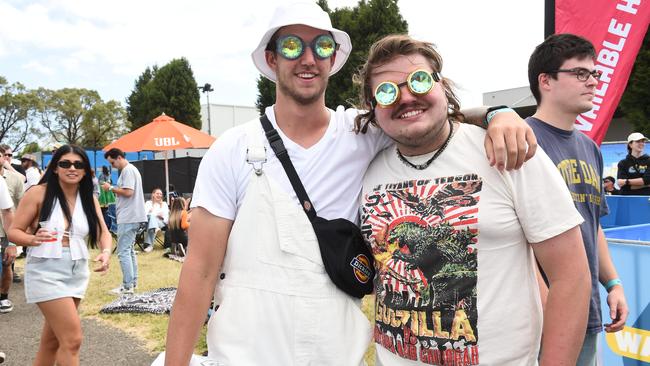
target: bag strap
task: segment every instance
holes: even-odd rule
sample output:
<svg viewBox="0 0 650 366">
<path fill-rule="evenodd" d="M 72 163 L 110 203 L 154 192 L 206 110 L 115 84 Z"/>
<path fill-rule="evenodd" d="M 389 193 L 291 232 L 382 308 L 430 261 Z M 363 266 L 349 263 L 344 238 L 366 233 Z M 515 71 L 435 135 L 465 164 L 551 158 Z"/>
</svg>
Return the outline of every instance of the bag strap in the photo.
<svg viewBox="0 0 650 366">
<path fill-rule="evenodd" d="M 310 221 L 314 220 L 316 216 L 316 212 L 310 199 L 293 165 L 281 138 L 277 131 L 272 125 L 267 116 L 265 114 L 259 117 L 267 138 L 272 149 L 281 163 L 302 206 Z"/>
</svg>

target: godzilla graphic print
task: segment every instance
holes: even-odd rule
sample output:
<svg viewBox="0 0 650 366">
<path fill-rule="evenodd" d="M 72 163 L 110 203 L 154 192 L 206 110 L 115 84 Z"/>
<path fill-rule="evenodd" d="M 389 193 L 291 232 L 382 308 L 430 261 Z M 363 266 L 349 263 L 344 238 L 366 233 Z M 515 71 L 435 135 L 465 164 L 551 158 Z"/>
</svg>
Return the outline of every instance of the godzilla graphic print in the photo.
<svg viewBox="0 0 650 366">
<path fill-rule="evenodd" d="M 478 210 L 482 181 L 477 175 L 470 174 L 453 180 L 428 179 L 379 184 L 363 197 L 361 231 L 372 247 L 377 273 L 375 280 L 376 303 L 375 310 L 375 341 L 378 345 L 403 358 L 433 365 L 479 365 L 477 318 L 477 278 Z"/>
</svg>

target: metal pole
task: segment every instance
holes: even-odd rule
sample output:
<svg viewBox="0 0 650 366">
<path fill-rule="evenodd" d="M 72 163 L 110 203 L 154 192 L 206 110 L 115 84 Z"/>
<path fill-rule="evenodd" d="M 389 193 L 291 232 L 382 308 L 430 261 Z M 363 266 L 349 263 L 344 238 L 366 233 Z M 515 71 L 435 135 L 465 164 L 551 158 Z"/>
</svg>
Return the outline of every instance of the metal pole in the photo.
<svg viewBox="0 0 650 366">
<path fill-rule="evenodd" d="M 211 120 L 210 107 L 209 94 L 210 90 L 206 91 L 207 99 L 207 105 L 208 123 L 208 134 L 211 135 Z"/>
<path fill-rule="evenodd" d="M 551 35 L 555 34 L 555 0 L 545 0 L 545 11 L 544 34 L 544 39 Z"/>
</svg>

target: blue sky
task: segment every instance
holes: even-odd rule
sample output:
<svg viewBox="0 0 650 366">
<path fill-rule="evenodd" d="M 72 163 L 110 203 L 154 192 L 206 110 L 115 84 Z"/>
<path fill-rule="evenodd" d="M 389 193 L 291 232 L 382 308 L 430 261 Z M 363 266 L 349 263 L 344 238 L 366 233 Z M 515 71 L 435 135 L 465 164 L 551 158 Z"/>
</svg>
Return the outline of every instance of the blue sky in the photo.
<svg viewBox="0 0 650 366">
<path fill-rule="evenodd" d="M 123 103 L 132 90 L 134 82 L 147 66 L 163 65 L 174 58 L 185 57 L 189 60 L 198 84 L 211 83 L 215 91 L 210 94 L 211 103 L 254 106 L 258 73 L 249 57 L 264 31 L 276 4 L 293 2 L 293 0 L 268 1 L 262 0 L 247 0 L 222 2 L 205 0 L 111 1 L 79 0 L 0 0 L 0 74 L 12 82 L 18 81 L 30 88 L 44 87 L 52 89 L 75 87 L 97 90 L 104 100 L 114 99 Z M 482 93 L 527 85 L 526 69 L 528 57 L 535 46 L 543 40 L 543 0 L 521 1 L 508 0 L 480 1 L 402 0 L 398 3 L 413 37 L 436 43 L 446 63 L 442 73 L 456 81 L 463 106 L 482 104 Z M 354 6 L 358 1 L 342 0 L 329 0 L 330 7 Z"/>
</svg>

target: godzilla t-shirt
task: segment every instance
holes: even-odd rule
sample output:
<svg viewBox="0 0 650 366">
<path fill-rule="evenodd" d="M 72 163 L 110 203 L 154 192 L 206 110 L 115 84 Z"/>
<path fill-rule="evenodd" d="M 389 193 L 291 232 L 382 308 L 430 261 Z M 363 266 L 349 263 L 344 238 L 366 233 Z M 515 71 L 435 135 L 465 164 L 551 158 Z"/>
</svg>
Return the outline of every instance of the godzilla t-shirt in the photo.
<svg viewBox="0 0 650 366">
<path fill-rule="evenodd" d="M 542 313 L 531 245 L 558 235 L 580 224 L 583 220 L 573 205 L 569 192 L 552 162 L 541 149 L 519 171 L 501 172 L 489 166 L 483 148 L 484 130 L 461 123 L 444 152 L 425 170 L 416 170 L 399 160 L 394 147 L 384 150 L 373 162 L 364 179 L 361 226 L 364 237 L 371 244 L 377 267 L 374 337 L 377 347 L 377 365 L 536 365 L 541 338 Z M 427 160 L 432 154 L 408 158 L 417 164 Z"/>
</svg>

